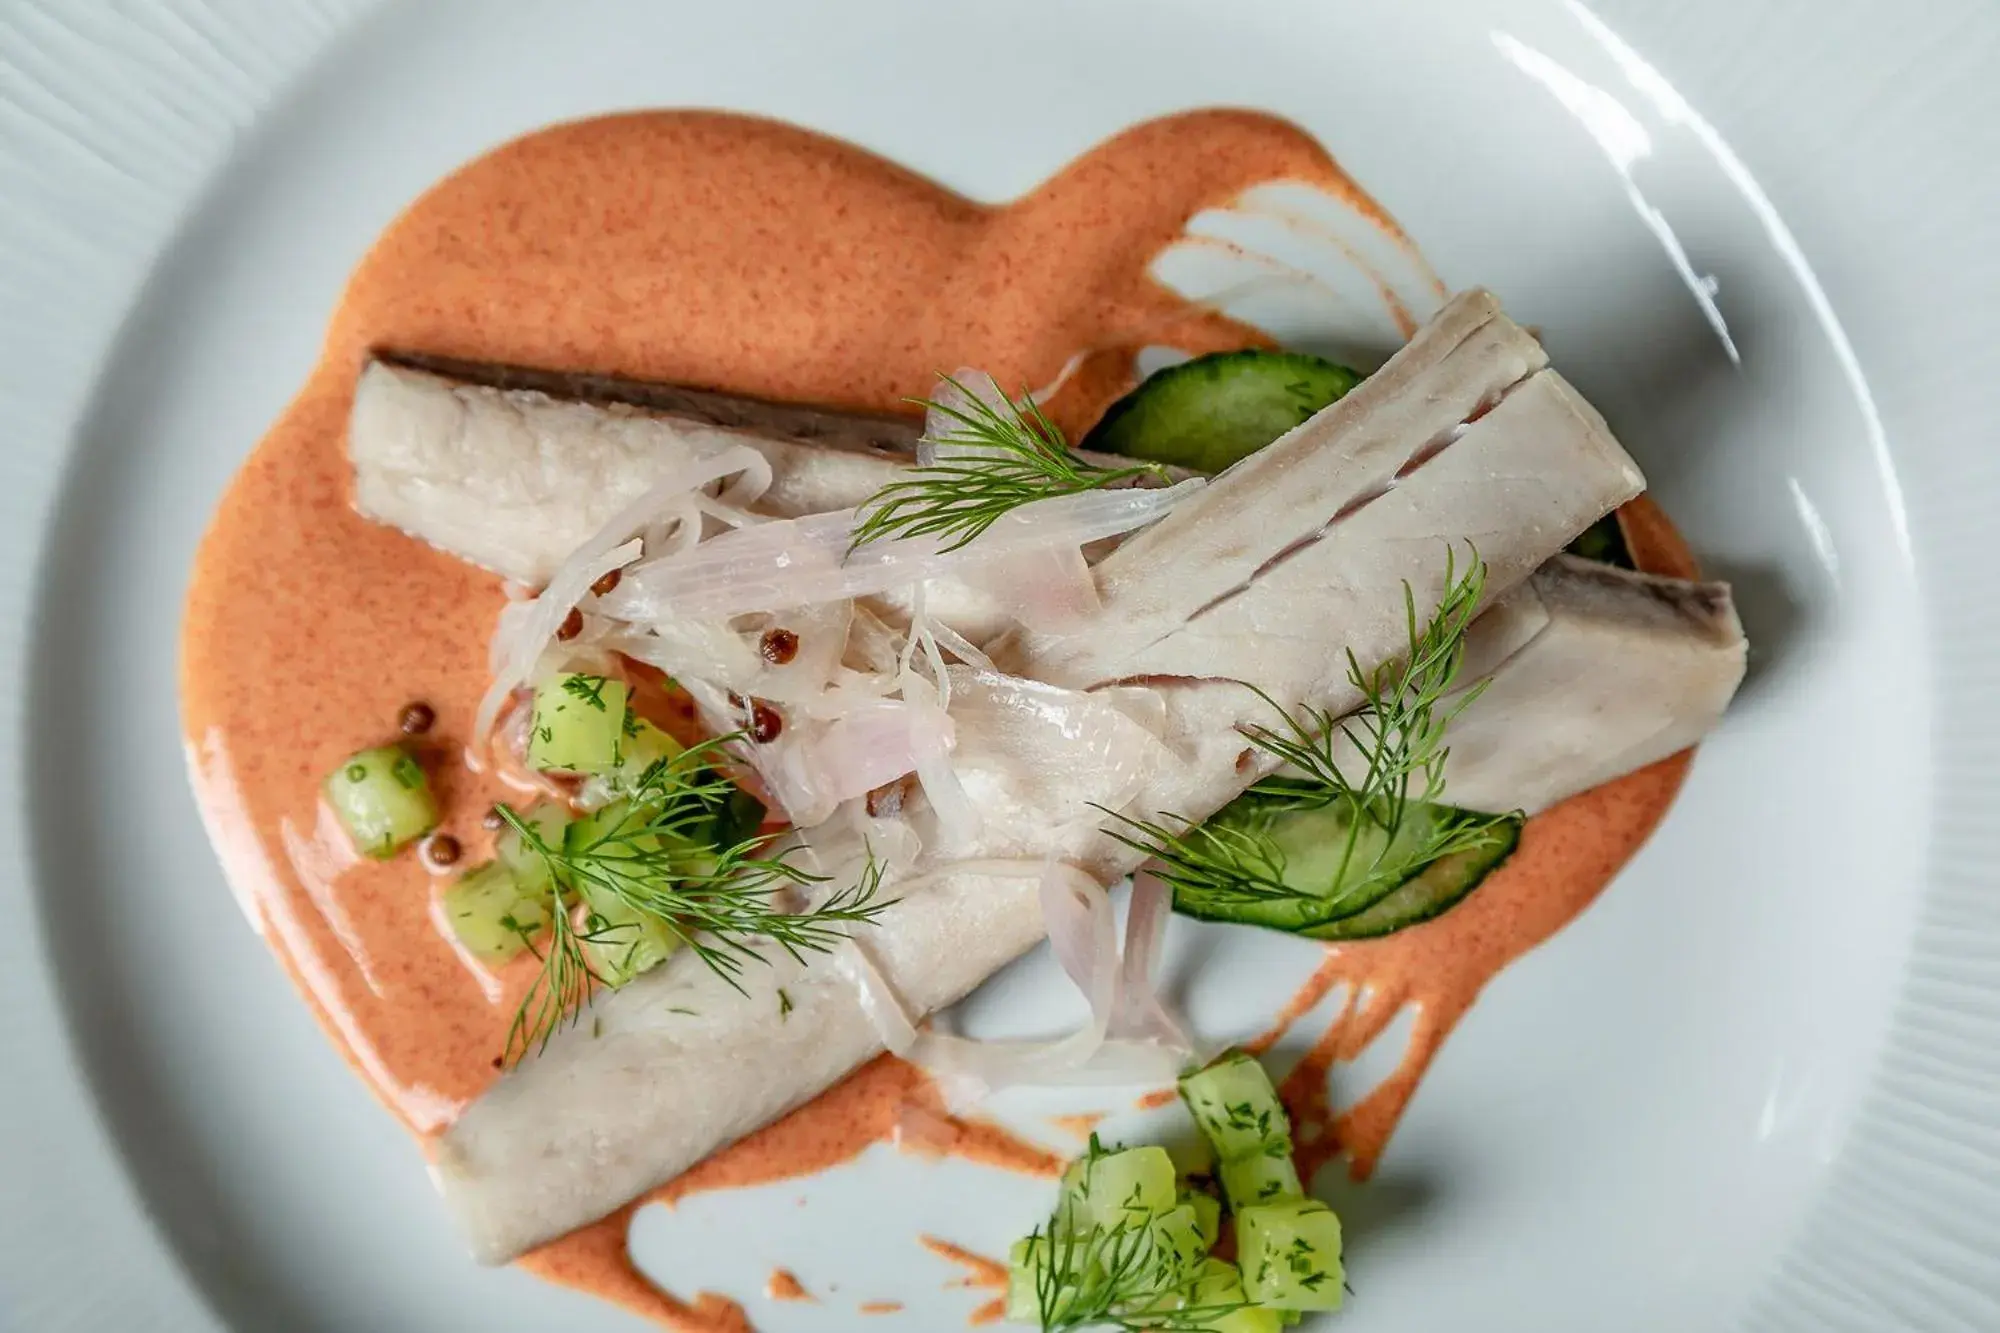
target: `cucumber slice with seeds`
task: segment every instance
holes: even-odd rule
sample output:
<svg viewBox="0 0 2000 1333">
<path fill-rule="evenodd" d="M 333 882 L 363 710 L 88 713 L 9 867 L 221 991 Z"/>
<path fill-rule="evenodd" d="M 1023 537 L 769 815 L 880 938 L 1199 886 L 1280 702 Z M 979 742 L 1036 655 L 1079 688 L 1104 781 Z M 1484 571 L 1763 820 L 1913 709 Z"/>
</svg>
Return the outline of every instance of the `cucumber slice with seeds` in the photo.
<svg viewBox="0 0 2000 1333">
<path fill-rule="evenodd" d="M 1284 860 L 1281 882 L 1299 894 L 1247 902 L 1234 895 L 1216 898 L 1193 886 L 1174 885 L 1174 910 L 1199 919 L 1254 925 L 1320 939 L 1351 939 L 1391 933 L 1439 914 L 1464 898 L 1514 851 L 1523 821 L 1516 817 L 1496 822 L 1477 846 L 1437 860 L 1423 860 L 1427 847 L 1457 824 L 1489 818 L 1440 804 L 1412 803 L 1392 840 L 1372 820 L 1353 830 L 1351 810 L 1338 804 L 1299 808 L 1283 796 L 1253 790 L 1231 802 L 1209 824 L 1268 837 Z"/>
<path fill-rule="evenodd" d="M 528 763 L 543 771 L 594 774 L 612 770 L 618 762 L 629 690 L 624 682 L 582 673 L 559 673 L 536 686 L 528 751 Z"/>
<path fill-rule="evenodd" d="M 1206 355 L 1159 371 L 1114 404 L 1082 441 L 1082 448 L 1188 468 L 1199 472 L 1218 473 L 1265 446 L 1349 392 L 1362 378 L 1356 372 L 1325 359 L 1303 353 L 1247 350 Z"/>
<path fill-rule="evenodd" d="M 372 858 L 385 859 L 436 827 L 439 812 L 420 763 L 399 745 L 390 745 L 363 750 L 349 757 L 324 780 L 322 792 L 359 852 Z"/>
</svg>

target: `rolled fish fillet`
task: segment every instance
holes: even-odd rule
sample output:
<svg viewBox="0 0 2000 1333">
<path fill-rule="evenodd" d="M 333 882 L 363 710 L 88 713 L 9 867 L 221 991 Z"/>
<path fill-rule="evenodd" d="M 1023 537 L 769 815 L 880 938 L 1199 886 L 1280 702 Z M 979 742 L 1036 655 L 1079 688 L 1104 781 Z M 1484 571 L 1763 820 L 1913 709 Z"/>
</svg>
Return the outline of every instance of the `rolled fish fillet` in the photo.
<svg viewBox="0 0 2000 1333">
<path fill-rule="evenodd" d="M 772 486 L 752 509 L 783 519 L 857 507 L 913 465 L 921 424 L 912 418 L 825 409 L 630 380 L 425 358 L 369 362 L 359 377 L 348 431 L 357 508 L 367 517 L 410 533 L 453 555 L 529 586 L 542 586 L 577 547 L 675 465 L 733 443 L 755 448 L 772 467 Z M 927 591 L 926 612 L 977 644 L 1012 623 L 1004 599 L 960 580 L 934 580 Z M 868 600 L 894 624 L 908 623 L 908 597 L 892 594 Z"/>
<path fill-rule="evenodd" d="M 1486 679 L 1485 689 L 1451 722 L 1444 799 L 1465 808 L 1498 812 L 1519 809 L 1530 814 L 1692 745 L 1716 725 L 1743 678 L 1748 647 L 1727 585 L 1649 576 L 1562 554 L 1548 561 L 1473 627 L 1465 679 Z M 1502 649 L 1490 667 L 1472 657 Z"/>
<path fill-rule="evenodd" d="M 955 1001 L 1043 936 L 1034 876 L 1003 868 L 1059 855 L 1108 882 L 1142 859 L 1080 816 L 1091 801 L 1137 813 L 1207 817 L 1265 771 L 1236 728 L 1270 718 L 1252 683 L 1287 710 L 1306 704 L 1344 714 L 1360 702 L 1346 675 L 1346 649 L 1370 666 L 1404 646 L 1404 584 L 1427 615 L 1442 594 L 1446 547 L 1473 539 L 1489 567 L 1488 596 L 1499 598 L 1590 523 L 1643 488 L 1640 474 L 1594 413 L 1541 367 L 1539 346 L 1504 318 L 1484 292 L 1461 297 L 1369 383 L 1392 387 L 1343 400 L 1280 442 L 1277 466 L 1247 462 L 1210 483 L 1191 522 L 1165 522 L 1106 557 L 1107 606 L 1089 634 L 1012 642 L 1007 668 L 1079 708 L 1117 706 L 1124 721 L 1100 718 L 1099 744 L 1078 747 L 1075 726 L 1021 722 L 1050 708 L 997 708 L 1010 725 L 972 726 L 974 691 L 954 691 L 954 767 L 986 816 L 973 833 L 948 833 L 919 800 L 907 816 L 925 846 L 905 897 L 856 937 L 856 952 L 748 971 L 740 994 L 684 954 L 595 1002 L 593 1022 L 570 1027 L 477 1100 L 439 1141 L 433 1173 L 479 1258 L 499 1262 L 603 1215 L 813 1097 L 884 1047 L 854 966 L 868 967 L 913 1019 Z M 783 1023 L 777 1019 L 780 986 L 792 1001 Z"/>
<path fill-rule="evenodd" d="M 677 463 L 731 444 L 748 445 L 770 461 L 774 480 L 757 508 L 783 518 L 857 505 L 901 472 L 917 435 L 914 424 L 685 390 L 482 368 L 500 383 L 481 383 L 379 360 L 368 363 L 359 377 L 348 431 L 358 510 L 368 517 L 411 533 L 452 554 L 530 586 L 543 585 L 579 545 Z M 643 401 L 580 401 L 548 390 L 624 392 Z M 538 387 L 509 387 L 525 375 Z"/>
</svg>

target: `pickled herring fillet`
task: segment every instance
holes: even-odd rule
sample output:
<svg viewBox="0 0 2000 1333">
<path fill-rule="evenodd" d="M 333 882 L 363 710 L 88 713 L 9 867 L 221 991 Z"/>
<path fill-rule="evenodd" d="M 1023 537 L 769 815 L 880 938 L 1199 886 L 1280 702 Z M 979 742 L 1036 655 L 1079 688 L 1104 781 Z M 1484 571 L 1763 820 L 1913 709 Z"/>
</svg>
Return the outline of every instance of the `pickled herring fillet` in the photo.
<svg viewBox="0 0 2000 1333">
<path fill-rule="evenodd" d="M 1364 513 L 1440 449 L 1449 456 L 1454 438 L 1525 382 L 1546 375 L 1546 354 L 1538 341 L 1502 314 L 1492 293 L 1476 290 L 1457 296 L 1382 368 L 1342 398 L 1228 471 L 1232 486 L 1213 486 L 1150 529 L 1127 540 L 1096 567 L 1099 591 L 1112 632 L 1022 636 L 1017 651 L 1042 663 L 1052 681 L 1084 687 L 1114 675 L 1108 665 L 1178 632 L 1325 532 Z M 1597 414 L 1569 393 L 1582 417 L 1579 433 L 1599 435 L 1617 451 Z M 1405 532 L 1404 537 L 1456 539 L 1477 534 L 1436 527 Z M 1176 578 L 1157 578 L 1157 566 L 1167 558 L 1176 562 Z M 1541 400 L 1562 394 L 1545 384 Z M 1641 484 L 1631 469 L 1632 489 Z"/>
<path fill-rule="evenodd" d="M 1482 675 L 1489 683 L 1448 729 L 1445 800 L 1463 808 L 1500 812 L 1518 809 L 1530 814 L 1692 745 L 1713 729 L 1742 682 L 1748 648 L 1727 584 L 1662 578 L 1561 554 L 1548 562 L 1473 628 L 1474 635 L 1524 620 L 1541 622 L 1532 636 Z"/>
<path fill-rule="evenodd" d="M 1345 675 L 1349 648 L 1366 670 L 1404 648 L 1404 585 L 1427 618 L 1443 593 L 1445 550 L 1472 539 L 1489 567 L 1488 596 L 1497 599 L 1597 518 L 1641 489 L 1640 474 L 1590 409 L 1552 377 L 1510 411 L 1505 400 L 1539 379 L 1540 352 L 1480 294 L 1460 299 L 1378 374 L 1366 411 L 1343 410 L 1338 430 L 1316 418 L 1278 444 L 1277 466 L 1240 465 L 1211 482 L 1200 517 L 1163 523 L 1108 556 L 1107 606 L 1087 635 L 1022 636 L 1011 645 L 1010 670 L 1027 679 L 1104 688 L 1126 680 L 1158 703 L 1121 746 L 1058 765 L 1043 751 L 960 743 L 951 758 L 968 788 L 1002 784 L 1022 799 L 999 803 L 975 832 L 947 835 L 919 799 L 905 816 L 925 846 L 906 895 L 854 939 L 907 1022 L 957 1000 L 1043 936 L 1035 876 L 993 872 L 995 856 L 1033 866 L 1024 848 L 1060 857 L 1109 883 L 1142 859 L 1073 808 L 1091 801 L 1147 817 L 1163 810 L 1204 819 L 1263 774 L 1238 727 L 1270 721 L 1270 705 L 1245 685 L 1261 686 L 1279 707 L 1349 712 L 1361 702 Z M 499 1262 L 603 1215 L 813 1097 L 883 1048 L 885 1028 L 869 1016 L 882 999 L 835 956 L 747 969 L 740 994 L 685 954 L 596 1002 L 592 1015 L 499 1079 L 440 1139 L 433 1171 L 478 1257 Z M 1267 677 L 1244 634 L 1272 636 L 1274 673 Z M 1066 780 L 1038 807 L 1036 775 L 1060 768 Z M 1331 490 L 1311 479 L 1346 469 L 1351 483 Z M 1357 454 L 1376 458 L 1360 480 L 1348 464 Z M 1072 698 L 1094 701 L 1110 689 L 1072 690 Z M 792 1004 L 780 1019 L 778 988 Z"/>
<path fill-rule="evenodd" d="M 530 586 L 541 586 L 581 543 L 675 465 L 732 444 L 748 445 L 770 461 L 773 482 L 755 508 L 782 518 L 849 508 L 868 498 L 907 468 L 918 430 L 914 423 L 655 386 L 625 385 L 627 395 L 658 406 L 569 400 L 532 388 L 496 387 L 378 360 L 362 369 L 348 429 L 357 507 L 364 516 L 400 529 L 458 557 Z M 609 392 L 623 381 L 505 372 L 547 386 Z"/>
</svg>

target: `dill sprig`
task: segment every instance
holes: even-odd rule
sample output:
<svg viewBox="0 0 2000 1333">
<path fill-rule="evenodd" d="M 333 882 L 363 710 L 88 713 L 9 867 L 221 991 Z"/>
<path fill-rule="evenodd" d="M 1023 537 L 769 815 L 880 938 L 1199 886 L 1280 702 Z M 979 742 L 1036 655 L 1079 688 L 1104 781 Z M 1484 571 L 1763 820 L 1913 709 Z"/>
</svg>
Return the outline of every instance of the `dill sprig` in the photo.
<svg viewBox="0 0 2000 1333">
<path fill-rule="evenodd" d="M 938 537 L 946 551 L 956 550 L 976 539 L 1009 511 L 1034 501 L 1100 489 L 1141 476 L 1165 479 L 1168 473 L 1156 463 L 1114 469 L 1095 465 L 1072 453 L 1063 434 L 1034 401 L 989 403 L 949 375 L 941 378 L 963 398 L 963 405 L 912 399 L 913 404 L 945 415 L 955 426 L 940 443 L 973 446 L 977 452 L 910 469 L 903 479 L 887 484 L 862 504 L 851 550 L 886 537 Z"/>
<path fill-rule="evenodd" d="M 1194 1289 L 1199 1277 L 1200 1262 L 1191 1265 L 1160 1239 L 1154 1227 L 1155 1217 L 1141 1205 L 1136 1184 L 1131 1197 L 1115 1205 L 1118 1219 L 1113 1225 L 1078 1229 L 1073 1223 L 1073 1202 L 1066 1198 L 1053 1215 L 1027 1237 L 1033 1266 L 1038 1318 L 1044 1333 L 1059 1333 L 1092 1327 L 1195 1333 L 1243 1306 L 1242 1302 L 1194 1304 Z M 1092 1164 L 1111 1153 L 1093 1133 L 1084 1156 L 1079 1177 L 1086 1198 L 1090 1187 Z"/>
<path fill-rule="evenodd" d="M 782 896 L 827 880 L 791 862 L 791 851 L 765 855 L 766 839 L 753 835 L 721 847 L 706 844 L 716 813 L 735 789 L 720 767 L 734 735 L 691 746 L 648 767 L 613 817 L 590 826 L 587 837 L 548 841 L 537 827 L 504 804 L 497 810 L 522 843 L 549 866 L 558 894 L 546 942 L 534 950 L 543 967 L 516 1010 L 503 1058 L 511 1064 L 533 1047 L 540 1050 L 605 980 L 584 945 L 639 947 L 642 923 L 655 924 L 740 993 L 745 965 L 769 961 L 758 945 L 771 942 L 795 960 L 837 947 L 851 925 L 871 922 L 895 901 L 880 898 L 884 867 L 870 854 L 856 882 L 835 892 L 809 911 L 787 911 Z M 567 897 L 582 903 L 583 923 L 572 920 Z M 632 920 L 612 922 L 603 910 L 616 906 Z"/>
<path fill-rule="evenodd" d="M 1363 701 L 1345 720 L 1309 705 L 1289 714 L 1266 693 L 1256 691 L 1281 719 L 1277 727 L 1254 725 L 1242 729 L 1247 740 L 1292 770 L 1252 785 L 1247 817 L 1226 816 L 1201 824 L 1173 814 L 1149 821 L 1110 812 L 1123 827 L 1108 829 L 1109 836 L 1156 859 L 1161 879 L 1212 904 L 1239 908 L 1306 899 L 1321 907 L 1351 899 L 1365 906 L 1389 887 L 1452 855 L 1486 845 L 1509 817 L 1443 808 L 1446 727 L 1482 693 L 1483 680 L 1446 702 L 1464 662 L 1466 635 L 1483 598 L 1487 568 L 1475 553 L 1462 576 L 1448 547 L 1443 594 L 1433 615 L 1420 625 L 1413 589 L 1404 583 L 1407 647 L 1402 657 L 1365 672 L 1350 649 L 1348 677 Z M 1285 811 L 1339 806 L 1345 830 L 1331 876 L 1318 892 L 1286 882 L 1286 854 L 1267 831 L 1272 817 Z M 1350 779 L 1339 765 L 1343 740 L 1363 764 L 1359 779 Z M 1416 827 L 1410 817 L 1421 808 L 1427 817 Z"/>
</svg>

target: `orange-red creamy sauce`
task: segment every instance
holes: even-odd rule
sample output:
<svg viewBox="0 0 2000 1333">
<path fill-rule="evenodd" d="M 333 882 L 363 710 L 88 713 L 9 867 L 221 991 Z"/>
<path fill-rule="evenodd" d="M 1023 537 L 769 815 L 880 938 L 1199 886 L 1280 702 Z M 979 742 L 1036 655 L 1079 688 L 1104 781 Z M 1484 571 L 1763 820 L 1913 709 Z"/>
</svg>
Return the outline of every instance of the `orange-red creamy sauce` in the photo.
<svg viewBox="0 0 2000 1333">
<path fill-rule="evenodd" d="M 379 239 L 352 276 L 308 381 L 227 490 L 199 554 L 183 630 L 182 697 L 194 786 L 234 887 L 340 1047 L 393 1111 L 421 1135 L 435 1134 L 487 1086 L 535 962 L 525 957 L 490 977 L 465 962 L 430 918 L 438 881 L 410 854 L 382 863 L 357 860 L 320 814 L 317 783 L 347 753 L 389 738 L 402 705 L 423 699 L 439 719 L 422 747 L 451 832 L 471 863 L 491 853 L 481 813 L 508 790 L 465 769 L 460 757 L 486 676 L 486 644 L 504 597 L 500 580 L 355 514 L 343 433 L 357 371 L 375 349 L 602 373 L 856 408 L 898 410 L 942 369 L 978 364 L 1007 384 L 1046 384 L 1078 352 L 1090 354 L 1051 409 L 1073 429 L 1131 384 L 1136 350 L 1162 344 L 1199 352 L 1262 342 L 1255 331 L 1177 298 L 1145 273 L 1190 217 L 1268 179 L 1294 179 L 1327 191 L 1407 247 L 1395 224 L 1299 129 L 1253 112 L 1203 111 L 1143 124 L 1086 153 L 1032 193 L 1006 206 L 980 206 L 854 147 L 784 125 L 714 112 L 637 113 L 557 126 L 506 145 L 463 167 L 415 202 Z M 1669 803 L 1680 770 L 1670 761 L 1537 819 L 1513 864 L 1466 906 L 1405 938 L 1332 956 L 1335 980 L 1358 968 L 1427 1003 L 1443 1028 L 1493 969 L 1555 928 L 1600 888 Z M 785 1178 L 849 1159 L 882 1139 L 1045 1174 L 1060 1166 L 1054 1155 L 993 1128 L 949 1118 L 922 1074 L 886 1058 L 658 1192 L 661 1198 Z M 631 1208 L 529 1256 L 527 1267 L 681 1328 L 747 1328 L 741 1307 L 717 1295 L 686 1302 L 656 1290 L 632 1265 L 624 1244 Z M 1384 1136 L 1407 1090 L 1374 1112 Z"/>
</svg>

